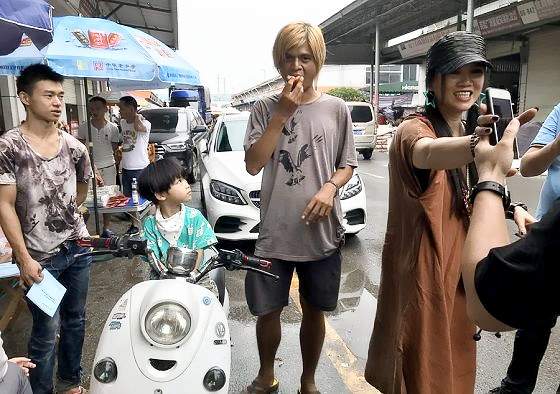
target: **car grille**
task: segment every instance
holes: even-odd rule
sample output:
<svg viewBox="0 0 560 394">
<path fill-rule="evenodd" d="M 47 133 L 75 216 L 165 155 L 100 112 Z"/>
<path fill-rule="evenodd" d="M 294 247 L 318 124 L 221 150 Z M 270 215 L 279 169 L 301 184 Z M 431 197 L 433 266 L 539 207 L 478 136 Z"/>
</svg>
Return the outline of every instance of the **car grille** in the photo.
<svg viewBox="0 0 560 394">
<path fill-rule="evenodd" d="M 349 225 L 353 225 L 364 224 L 365 222 L 365 215 L 363 210 L 361 209 L 355 209 L 346 213 L 345 218 L 346 218 Z"/>
<path fill-rule="evenodd" d="M 261 205 L 260 200 L 260 190 L 255 190 L 257 191 L 251 191 L 249 194 L 250 199 L 253 204 L 258 208 L 260 208 Z"/>
<path fill-rule="evenodd" d="M 155 144 L 155 148 L 156 158 L 158 158 L 159 159 L 164 157 L 165 153 L 166 153 L 164 147 L 157 143 Z"/>
<path fill-rule="evenodd" d="M 233 233 L 241 231 L 240 226 L 247 224 L 239 219 L 240 218 L 225 216 L 221 216 L 217 221 L 214 227 L 214 233 Z"/>
</svg>

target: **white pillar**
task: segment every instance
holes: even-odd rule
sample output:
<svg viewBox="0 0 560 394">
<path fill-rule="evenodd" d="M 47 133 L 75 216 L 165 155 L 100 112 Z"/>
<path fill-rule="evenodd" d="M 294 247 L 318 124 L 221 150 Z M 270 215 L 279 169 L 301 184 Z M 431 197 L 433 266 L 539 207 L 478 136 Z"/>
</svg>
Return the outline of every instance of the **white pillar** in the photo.
<svg viewBox="0 0 560 394">
<path fill-rule="evenodd" d="M 466 31 L 469 32 L 473 32 L 474 11 L 474 0 L 467 0 L 467 12 L 466 27 Z"/>
<path fill-rule="evenodd" d="M 76 99 L 76 104 L 78 108 L 78 116 L 80 124 L 86 121 L 87 118 L 86 97 L 84 89 L 84 84 L 83 79 L 75 78 L 74 81 L 75 85 Z"/>
<path fill-rule="evenodd" d="M 0 76 L 0 98 L 2 102 L 2 107 L 6 130 L 8 130 L 19 125 L 26 117 L 23 105 L 21 104 L 17 95 L 16 78 L 12 76 Z"/>
<path fill-rule="evenodd" d="M 380 54 L 381 50 L 380 45 L 380 35 L 379 24 L 376 24 L 375 31 L 375 81 L 374 98 L 373 102 L 374 107 L 375 123 L 377 124 L 378 115 L 379 109 L 379 85 L 380 63 Z"/>
<path fill-rule="evenodd" d="M 420 64 L 418 68 L 418 105 L 423 106 L 425 102 L 425 98 L 424 93 L 427 89 L 426 82 L 426 62 L 424 59 L 423 63 Z"/>
</svg>

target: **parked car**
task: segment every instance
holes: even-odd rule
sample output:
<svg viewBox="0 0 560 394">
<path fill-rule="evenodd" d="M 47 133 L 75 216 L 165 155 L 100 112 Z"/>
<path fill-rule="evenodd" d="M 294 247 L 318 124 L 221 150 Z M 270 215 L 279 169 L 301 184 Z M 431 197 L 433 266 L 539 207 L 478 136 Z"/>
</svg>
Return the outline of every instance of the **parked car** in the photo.
<svg viewBox="0 0 560 394">
<path fill-rule="evenodd" d="M 376 142 L 376 125 L 374 119 L 374 112 L 373 107 L 370 103 L 364 102 L 346 102 L 347 106 L 349 107 L 352 119 L 354 140 L 355 146 L 358 153 L 362 154 L 363 158 L 367 160 L 371 159 Z"/>
<path fill-rule="evenodd" d="M 171 157 L 177 158 L 187 171 L 187 179 L 189 183 L 193 183 L 200 179 L 199 160 L 199 153 L 196 147 L 197 143 L 206 135 L 208 130 L 197 110 L 190 108 L 165 107 L 163 108 L 147 109 L 140 112 L 151 124 L 151 129 L 149 142 L 155 144 L 156 158 Z"/>
<path fill-rule="evenodd" d="M 213 129 L 208 138 L 201 141 L 199 147 L 201 154 L 201 199 L 209 220 L 218 238 L 230 240 L 254 240 L 258 238 L 260 217 L 260 195 L 262 171 L 254 177 L 245 170 L 244 153 L 243 143 L 250 112 L 242 112 L 238 114 L 227 114 L 219 116 Z M 365 227 L 367 215 L 366 210 L 366 197 L 363 183 L 361 178 L 356 172 L 351 180 L 340 190 L 340 195 L 343 214 L 343 223 L 347 234 L 356 234 Z"/>
</svg>

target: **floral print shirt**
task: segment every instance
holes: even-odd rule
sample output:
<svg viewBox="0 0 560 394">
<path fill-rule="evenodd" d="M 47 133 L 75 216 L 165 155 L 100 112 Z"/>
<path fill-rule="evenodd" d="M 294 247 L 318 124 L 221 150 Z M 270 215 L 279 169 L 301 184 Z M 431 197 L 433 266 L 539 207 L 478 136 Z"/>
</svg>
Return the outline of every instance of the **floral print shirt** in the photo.
<svg viewBox="0 0 560 394">
<path fill-rule="evenodd" d="M 89 236 L 88 232 L 82 217 L 78 213 L 76 204 L 77 182 L 88 183 L 92 175 L 91 163 L 85 146 L 68 133 L 59 131 L 59 151 L 53 158 L 46 158 L 35 152 L 25 139 L 20 130 L 16 128 L 6 132 L 0 139 L 0 185 L 16 185 L 17 189 L 15 208 L 20 223 L 26 246 L 32 258 L 41 262 L 58 253 L 60 245 L 66 241 Z"/>
<path fill-rule="evenodd" d="M 185 212 L 184 217 L 184 222 L 177 243 L 177 247 L 186 247 L 190 249 L 197 250 L 205 249 L 217 243 L 217 240 L 211 226 L 199 210 L 187 206 L 183 203 L 182 208 Z M 170 242 L 163 235 L 158 228 L 155 215 L 150 215 L 144 221 L 144 235 L 148 242 L 148 248 L 153 251 L 158 259 L 165 264 L 167 257 L 167 252 L 170 246 Z"/>
</svg>

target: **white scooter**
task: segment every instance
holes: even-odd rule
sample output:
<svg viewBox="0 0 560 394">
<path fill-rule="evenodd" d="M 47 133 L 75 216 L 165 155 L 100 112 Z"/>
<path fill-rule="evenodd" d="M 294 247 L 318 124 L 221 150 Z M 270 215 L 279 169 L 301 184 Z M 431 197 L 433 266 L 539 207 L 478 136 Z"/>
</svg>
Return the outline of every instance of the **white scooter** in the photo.
<svg viewBox="0 0 560 394">
<path fill-rule="evenodd" d="M 90 389 L 91 394 L 119 393 L 153 394 L 206 393 L 210 392 L 227 393 L 229 385 L 231 343 L 227 320 L 228 298 L 224 283 L 224 270 L 251 270 L 278 279 L 275 275 L 263 270 L 270 267 L 271 262 L 244 255 L 240 250 L 228 251 L 211 248 L 206 250 L 201 272 L 193 272 L 197 256 L 196 251 L 182 248 L 169 248 L 166 268 L 147 247 L 147 241 L 137 236 L 79 240 L 81 246 L 99 248 L 88 255 L 112 254 L 118 257 L 146 256 L 153 270 L 158 273 L 159 279 L 141 282 L 123 294 L 111 311 L 100 337 L 94 360 Z"/>
</svg>

